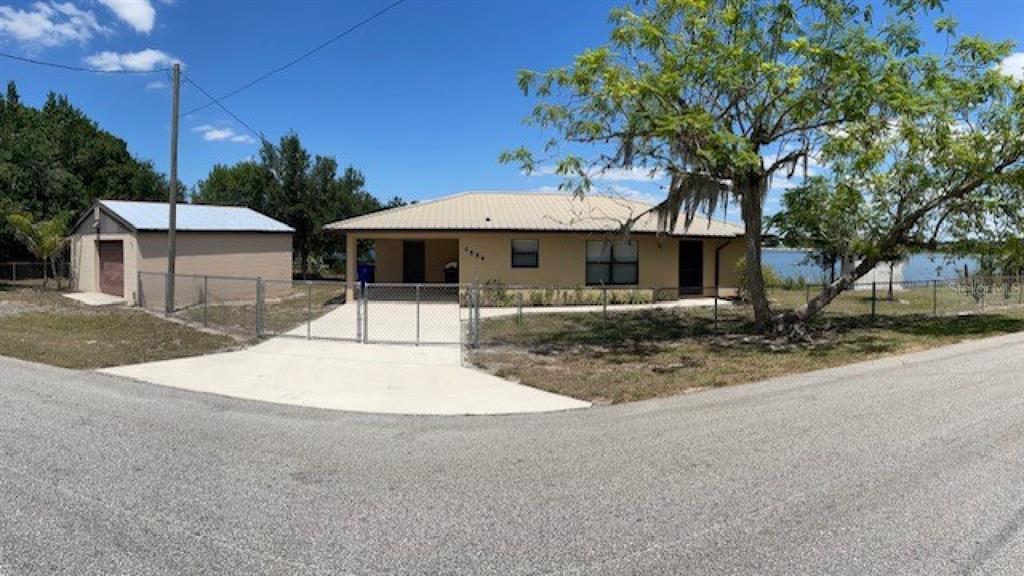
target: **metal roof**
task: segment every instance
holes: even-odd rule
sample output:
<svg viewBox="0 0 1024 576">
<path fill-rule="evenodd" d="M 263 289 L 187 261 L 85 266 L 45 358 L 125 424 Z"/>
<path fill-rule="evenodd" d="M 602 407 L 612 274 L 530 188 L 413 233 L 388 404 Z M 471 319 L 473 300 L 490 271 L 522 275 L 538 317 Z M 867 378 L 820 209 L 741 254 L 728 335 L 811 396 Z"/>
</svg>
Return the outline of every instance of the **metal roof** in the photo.
<svg viewBox="0 0 1024 576">
<path fill-rule="evenodd" d="M 176 207 L 176 231 L 187 232 L 262 232 L 291 233 L 295 230 L 285 224 L 246 207 L 202 205 L 179 203 Z M 164 231 L 168 230 L 169 211 L 167 203 L 112 200 L 99 200 L 101 206 L 133 228 L 138 231 Z"/>
<path fill-rule="evenodd" d="M 587 195 L 582 198 L 568 195 L 512 192 L 468 192 L 438 199 L 377 212 L 328 224 L 325 229 L 344 231 L 454 230 L 475 231 L 513 231 L 518 230 L 563 232 L 606 232 L 619 230 L 629 219 L 639 217 L 630 231 L 644 233 L 659 233 L 657 218 L 651 211 L 653 205 L 632 199 L 598 195 Z M 726 221 L 699 216 L 687 227 L 681 218 L 670 235 L 704 237 L 735 237 L 744 235 L 744 227 Z"/>
</svg>

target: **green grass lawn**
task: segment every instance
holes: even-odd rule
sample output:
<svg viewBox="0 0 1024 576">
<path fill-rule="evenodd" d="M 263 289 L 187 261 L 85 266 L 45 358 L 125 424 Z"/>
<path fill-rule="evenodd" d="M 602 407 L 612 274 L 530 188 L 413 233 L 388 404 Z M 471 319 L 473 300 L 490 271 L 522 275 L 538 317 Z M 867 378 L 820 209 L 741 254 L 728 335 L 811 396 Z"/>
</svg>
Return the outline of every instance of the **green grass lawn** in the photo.
<svg viewBox="0 0 1024 576">
<path fill-rule="evenodd" d="M 237 346 L 237 341 L 229 337 L 205 333 L 138 310 L 117 307 L 91 308 L 65 298 L 56 292 L 25 288 L 0 286 L 0 355 L 69 368 L 90 369 L 197 355 Z"/>
<path fill-rule="evenodd" d="M 1024 330 L 1024 313 L 1020 309 L 964 316 L 933 316 L 910 311 L 914 304 L 906 304 L 908 312 L 875 318 L 854 314 L 861 304 L 851 298 L 850 307 L 816 322 L 818 336 L 812 344 L 796 345 L 753 337 L 746 309 L 723 310 L 717 330 L 710 310 L 659 310 L 612 313 L 606 323 L 600 314 L 527 315 L 521 324 L 514 318 L 486 319 L 481 328 L 481 348 L 470 355 L 473 362 L 487 371 L 542 389 L 598 403 L 617 403 L 673 395 L 705 388 L 732 385 L 929 348 L 968 339 Z"/>
</svg>

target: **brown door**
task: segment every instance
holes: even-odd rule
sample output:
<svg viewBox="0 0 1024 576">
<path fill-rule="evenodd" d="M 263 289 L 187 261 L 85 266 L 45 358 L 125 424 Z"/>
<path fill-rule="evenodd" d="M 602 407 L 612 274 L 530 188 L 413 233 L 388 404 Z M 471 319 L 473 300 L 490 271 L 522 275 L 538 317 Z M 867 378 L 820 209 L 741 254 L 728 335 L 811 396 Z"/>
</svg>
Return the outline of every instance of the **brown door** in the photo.
<svg viewBox="0 0 1024 576">
<path fill-rule="evenodd" d="M 98 243 L 99 257 L 99 267 L 100 291 L 109 294 L 124 297 L 124 278 L 123 245 L 122 241 L 102 241 Z"/>
</svg>

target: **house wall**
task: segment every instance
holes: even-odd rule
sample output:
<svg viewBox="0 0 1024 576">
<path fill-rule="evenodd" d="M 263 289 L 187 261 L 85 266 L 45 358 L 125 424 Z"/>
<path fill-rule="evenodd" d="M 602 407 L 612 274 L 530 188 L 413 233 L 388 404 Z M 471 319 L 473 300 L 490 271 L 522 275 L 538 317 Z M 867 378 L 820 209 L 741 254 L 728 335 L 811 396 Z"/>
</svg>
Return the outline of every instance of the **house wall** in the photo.
<svg viewBox="0 0 1024 576">
<path fill-rule="evenodd" d="M 405 239 L 416 240 L 420 238 L 407 237 L 409 238 L 381 238 L 374 241 L 376 259 L 375 270 L 375 281 L 379 283 L 403 283 L 403 244 Z M 425 282 L 430 283 L 442 283 L 444 279 L 444 266 L 449 262 L 459 260 L 459 240 L 455 238 L 430 238 L 425 240 Z"/>
<path fill-rule="evenodd" d="M 450 238 L 453 232 L 355 232 L 347 234 L 348 251 L 353 252 L 357 238 L 375 240 L 377 261 L 375 274 L 377 282 L 402 282 L 402 240 L 427 239 L 428 281 L 433 282 L 430 270 L 437 267 L 443 271 L 443 263 L 452 259 L 451 249 L 455 246 L 459 264 L 459 279 L 461 283 L 492 282 L 538 286 L 576 287 L 585 285 L 586 259 L 586 240 L 614 239 L 604 234 L 524 233 L 488 232 L 460 234 L 456 244 Z M 649 234 L 637 234 L 630 237 L 638 242 L 639 268 L 639 286 L 672 288 L 678 285 L 679 238 Z M 704 247 L 703 259 L 705 294 L 713 294 L 716 248 L 725 244 L 720 253 L 719 279 L 723 295 L 735 295 L 737 285 L 736 262 L 743 254 L 743 239 L 711 239 L 703 239 Z M 539 241 L 539 262 L 537 268 L 511 268 L 511 243 L 512 239 L 535 239 Z M 349 278 L 355 278 L 354 258 L 349 258 Z M 437 259 L 432 261 L 431 246 L 438 246 Z"/>
<path fill-rule="evenodd" d="M 586 282 L 586 241 L 591 240 L 602 240 L 610 237 L 598 234 L 542 234 L 520 233 L 492 233 L 488 234 L 468 234 L 460 237 L 460 282 L 495 282 L 507 284 L 570 287 L 583 286 Z M 676 239 L 651 235 L 636 235 L 630 238 L 638 242 L 638 279 L 640 285 L 652 287 L 675 287 L 678 282 L 678 243 Z M 538 264 L 537 268 L 511 268 L 511 243 L 512 239 L 537 239 L 539 244 Z"/>
<path fill-rule="evenodd" d="M 265 279 L 265 296 L 271 298 L 287 293 L 291 289 L 292 271 L 292 238 L 290 234 L 263 233 L 179 232 L 176 236 L 176 273 L 197 278 L 179 278 L 175 288 L 176 307 L 188 307 L 201 302 L 204 288 L 209 290 L 209 301 L 256 301 L 255 277 Z M 138 270 L 143 272 L 165 273 L 167 268 L 167 235 L 163 232 L 140 232 L 138 236 L 140 258 Z M 143 299 L 146 306 L 159 305 L 165 300 L 161 276 L 147 276 L 143 275 Z M 241 280 L 215 278 L 204 281 L 203 276 L 245 278 Z"/>
<path fill-rule="evenodd" d="M 715 254 L 719 247 L 725 244 L 719 253 L 719 291 L 721 297 L 735 297 L 738 293 L 739 281 L 738 277 L 737 264 L 744 255 L 744 242 L 742 238 L 734 239 L 710 239 L 704 240 L 703 273 L 703 283 L 705 287 L 705 295 L 713 295 L 715 282 Z"/>
</svg>

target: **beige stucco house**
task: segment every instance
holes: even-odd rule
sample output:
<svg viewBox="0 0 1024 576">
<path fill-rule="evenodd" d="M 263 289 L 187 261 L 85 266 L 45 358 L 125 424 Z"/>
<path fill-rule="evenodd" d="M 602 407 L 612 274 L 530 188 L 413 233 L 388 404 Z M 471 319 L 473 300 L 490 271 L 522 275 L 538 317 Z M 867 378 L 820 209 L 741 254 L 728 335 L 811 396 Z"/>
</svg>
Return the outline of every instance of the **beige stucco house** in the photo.
<svg viewBox="0 0 1024 576">
<path fill-rule="evenodd" d="M 71 281 L 73 289 L 84 292 L 101 292 L 126 298 L 129 302 L 138 303 L 139 272 L 165 273 L 167 269 L 169 209 L 166 203 L 100 200 L 76 221 L 71 237 Z M 176 273 L 184 275 L 236 276 L 289 281 L 292 277 L 292 228 L 249 208 L 180 204 L 176 207 Z"/>
<path fill-rule="evenodd" d="M 357 248 L 361 242 L 371 242 L 373 247 L 362 251 L 373 255 L 372 277 L 362 279 L 378 283 L 471 283 L 572 288 L 592 286 L 626 286 L 675 290 L 676 295 L 712 295 L 719 286 L 721 295 L 734 295 L 738 286 L 736 264 L 743 254 L 743 227 L 720 220 L 697 218 L 687 227 L 681 220 L 671 232 L 660 231 L 650 204 L 623 198 L 593 195 L 582 198 L 554 194 L 471 192 L 404 206 L 328 224 L 325 229 L 346 235 L 347 278 L 357 279 Z M 624 223 L 635 220 L 628 233 L 623 232 Z"/>
</svg>

